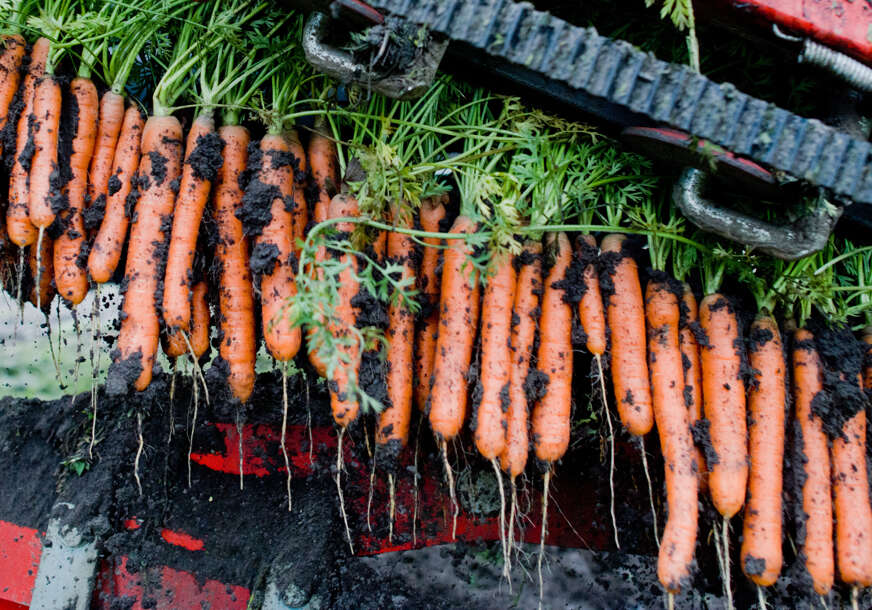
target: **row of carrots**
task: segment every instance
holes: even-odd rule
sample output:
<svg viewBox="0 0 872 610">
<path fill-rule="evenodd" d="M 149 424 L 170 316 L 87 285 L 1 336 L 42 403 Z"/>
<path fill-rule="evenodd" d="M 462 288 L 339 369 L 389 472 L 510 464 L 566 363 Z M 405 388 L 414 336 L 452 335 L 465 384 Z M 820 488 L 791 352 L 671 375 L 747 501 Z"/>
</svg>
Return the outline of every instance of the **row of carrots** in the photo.
<svg viewBox="0 0 872 610">
<path fill-rule="evenodd" d="M 145 20 L 130 28 L 138 34 L 119 44 L 111 26 L 104 39 L 79 35 L 66 42 L 56 29 L 28 45 L 22 33 L 8 33 L 0 60 L 0 130 L 15 129 L 15 150 L 2 151 L 11 162 L 5 235 L 20 251 L 17 286 L 29 259 L 37 307 L 49 303 L 52 289 L 72 307 L 82 302 L 91 286 L 111 281 L 126 252 L 120 329 L 106 387 L 120 393 L 149 386 L 161 341 L 167 357 L 201 359 L 210 349 L 210 290 L 216 294 L 217 351 L 233 398 L 245 404 L 254 391 L 258 326 L 269 354 L 283 366 L 296 358 L 305 341 L 312 367 L 328 381 L 333 416 L 341 435 L 367 409 L 359 368 L 369 352 L 381 353 L 387 397 L 377 415 L 376 444 L 389 456 L 407 444 L 413 403 L 426 413 L 443 455 L 455 519 L 458 511 L 447 445 L 469 424 L 479 453 L 508 476 L 512 491 L 532 452 L 545 468 L 545 503 L 552 471 L 569 447 L 573 402 L 573 326 L 575 318 L 601 371 L 610 370 L 614 400 L 622 425 L 640 439 L 657 427 L 664 460 L 668 517 L 660 548 L 658 575 L 667 592 L 677 593 L 691 577 L 698 527 L 698 494 L 706 489 L 725 522 L 721 548 L 728 559 L 728 520 L 745 508 L 741 566 L 754 584 L 770 586 L 781 572 L 781 508 L 786 403 L 792 405 L 806 457 L 802 501 L 808 519 L 801 553 L 818 594 L 832 588 L 836 564 L 842 581 L 853 587 L 872 586 L 872 519 L 865 466 L 865 385 L 872 389 L 872 369 L 854 358 L 837 363 L 820 356 L 813 335 L 803 327 L 794 331 L 789 367 L 770 289 L 758 289 L 760 312 L 750 328 L 746 367 L 742 326 L 732 301 L 718 290 L 724 267 L 711 274 L 700 303 L 686 282 L 688 269 L 673 263 L 673 280 L 656 250 L 672 250 L 678 261 L 679 230 L 664 242 L 647 230 L 653 272 L 643 294 L 635 256 L 617 221 L 565 225 L 560 214 L 528 209 L 525 227 L 515 216 L 528 194 L 487 191 L 472 205 L 472 185 L 505 159 L 507 118 L 501 116 L 494 140 L 466 138 L 459 159 L 483 172 L 460 184 L 461 213 L 453 215 L 444 189 L 410 191 L 416 183 L 403 160 L 390 162 L 403 186 L 374 197 L 380 158 L 341 143 L 329 113 L 320 111 L 308 137 L 300 137 L 291 118 L 300 77 L 277 78 L 282 51 L 265 44 L 255 55 L 225 44 L 227 31 L 258 19 L 262 9 L 242 1 L 192 8 L 171 0 L 160 4 L 168 24 L 173 15 L 186 17 L 155 88 L 150 117 L 124 93 L 131 68 L 161 27 Z M 370 301 L 359 298 L 375 284 L 387 288 L 384 350 L 361 322 Z M 109 48 L 128 54 L 101 97 L 89 72 Z M 840 382 L 839 398 L 853 405 L 831 435 L 817 405 L 832 391 L 832 378 Z M 213 255 L 218 273 L 210 285 L 198 246 L 207 209 L 217 228 Z M 260 87 L 269 90 L 258 112 L 267 133 L 255 143 L 240 116 Z M 192 86 L 196 91 L 196 114 L 185 133 L 173 105 Z M 56 72 L 59 52 L 80 47 L 81 66 L 70 82 Z M 502 550 L 509 565 L 517 515 L 513 500 Z M 113 4 L 95 9 L 110 22 L 124 23 L 131 15 Z M 471 400 L 466 377 L 475 357 L 481 367 Z M 692 430 L 708 430 L 709 452 L 695 445 Z M 343 154 L 359 157 L 365 175 L 355 177 Z M 266 19 L 256 27 L 274 35 L 275 20 Z M 421 139 L 411 133 L 409 149 L 420 155 Z M 521 145 L 530 125 L 515 123 Z M 798 277 L 805 267 L 793 267 L 784 277 Z M 317 287 L 330 294 L 313 302 Z M 372 267 L 385 271 L 374 281 Z M 101 39 L 102 51 L 88 45 Z"/>
</svg>

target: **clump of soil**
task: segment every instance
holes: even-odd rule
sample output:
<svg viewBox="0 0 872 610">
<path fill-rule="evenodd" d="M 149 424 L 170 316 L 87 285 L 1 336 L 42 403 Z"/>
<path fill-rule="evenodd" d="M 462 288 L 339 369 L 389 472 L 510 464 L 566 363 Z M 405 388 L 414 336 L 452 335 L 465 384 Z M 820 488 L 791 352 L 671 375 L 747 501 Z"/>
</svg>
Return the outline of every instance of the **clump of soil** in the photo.
<svg viewBox="0 0 872 610">
<path fill-rule="evenodd" d="M 817 394 L 811 403 L 812 412 L 822 420 L 823 426 L 830 438 L 841 438 L 844 424 L 854 417 L 858 411 L 866 408 L 867 398 L 857 380 L 861 372 L 864 359 L 863 349 L 848 327 L 830 328 L 826 326 L 810 324 L 815 340 L 815 344 L 823 365 L 824 381 L 824 391 Z"/>
<path fill-rule="evenodd" d="M 197 137 L 195 148 L 188 156 L 187 162 L 191 167 L 194 175 L 197 179 L 212 182 L 216 179 L 218 170 L 223 166 L 223 156 L 224 142 L 220 136 L 213 132 Z"/>
</svg>

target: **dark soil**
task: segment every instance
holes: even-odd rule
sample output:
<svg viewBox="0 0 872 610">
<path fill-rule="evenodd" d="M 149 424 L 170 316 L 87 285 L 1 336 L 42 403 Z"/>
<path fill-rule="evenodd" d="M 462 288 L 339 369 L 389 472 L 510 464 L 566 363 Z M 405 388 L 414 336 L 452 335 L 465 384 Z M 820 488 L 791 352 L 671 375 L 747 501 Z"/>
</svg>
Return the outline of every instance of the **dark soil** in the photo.
<svg viewBox="0 0 872 610">
<path fill-rule="evenodd" d="M 191 167 L 194 175 L 197 179 L 212 182 L 214 182 L 218 171 L 223 166 L 223 156 L 224 142 L 217 133 L 213 132 L 198 137 L 196 143 L 194 150 L 190 152 L 186 161 Z"/>
<path fill-rule="evenodd" d="M 831 439 L 841 437 L 844 424 L 855 416 L 858 411 L 866 408 L 868 401 L 857 380 L 862 368 L 864 355 L 862 346 L 848 328 L 829 328 L 825 326 L 815 327 L 811 324 L 815 339 L 815 343 L 823 365 L 824 375 L 824 391 L 817 394 L 812 403 L 812 412 L 821 418 L 825 430 Z"/>
</svg>

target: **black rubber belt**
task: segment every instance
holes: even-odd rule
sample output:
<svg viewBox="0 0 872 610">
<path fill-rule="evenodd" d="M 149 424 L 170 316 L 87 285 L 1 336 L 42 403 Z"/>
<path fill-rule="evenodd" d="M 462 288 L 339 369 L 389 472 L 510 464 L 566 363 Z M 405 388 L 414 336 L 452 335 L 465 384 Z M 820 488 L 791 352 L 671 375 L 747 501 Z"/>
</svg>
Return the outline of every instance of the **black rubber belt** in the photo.
<svg viewBox="0 0 872 610">
<path fill-rule="evenodd" d="M 773 105 L 742 93 L 729 83 L 718 84 L 684 66 L 663 62 L 623 41 L 602 37 L 593 29 L 574 26 L 526 3 L 509 0 L 367 0 L 372 6 L 429 28 L 452 39 L 452 43 L 465 43 L 489 55 L 488 67 L 604 119 L 624 125 L 665 124 L 714 143 L 734 153 L 828 189 L 839 196 L 872 204 L 872 177 L 869 142 L 854 139 L 814 119 L 805 119 Z"/>
</svg>

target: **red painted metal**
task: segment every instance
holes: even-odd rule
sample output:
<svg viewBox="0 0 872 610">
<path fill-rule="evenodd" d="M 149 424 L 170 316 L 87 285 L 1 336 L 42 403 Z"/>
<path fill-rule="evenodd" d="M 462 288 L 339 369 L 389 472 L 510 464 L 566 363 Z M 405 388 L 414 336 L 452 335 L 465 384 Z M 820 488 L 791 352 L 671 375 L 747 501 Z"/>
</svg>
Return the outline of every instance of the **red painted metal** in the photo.
<svg viewBox="0 0 872 610">
<path fill-rule="evenodd" d="M 133 610 L 141 610 L 145 607 L 160 609 L 184 609 L 219 608 L 229 610 L 244 610 L 247 606 L 250 596 L 250 591 L 244 587 L 222 583 L 215 580 L 198 580 L 195 574 L 162 566 L 132 573 L 126 569 L 127 556 L 119 556 L 104 562 L 95 594 L 94 608 L 109 610 L 114 600 L 125 597 L 135 600 L 129 608 Z"/>
<path fill-rule="evenodd" d="M 40 533 L 36 530 L 0 520 L 0 610 L 16 609 L 28 606 L 31 600 L 33 586 L 36 579 L 42 548 Z"/>
<path fill-rule="evenodd" d="M 776 24 L 787 32 L 808 37 L 872 65 L 872 6 L 867 0 L 716 0 L 740 16 L 749 16 L 761 22 Z"/>
</svg>

